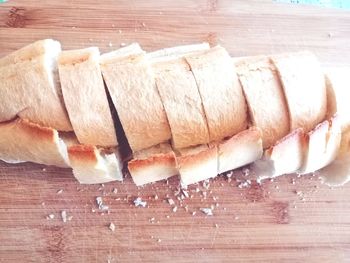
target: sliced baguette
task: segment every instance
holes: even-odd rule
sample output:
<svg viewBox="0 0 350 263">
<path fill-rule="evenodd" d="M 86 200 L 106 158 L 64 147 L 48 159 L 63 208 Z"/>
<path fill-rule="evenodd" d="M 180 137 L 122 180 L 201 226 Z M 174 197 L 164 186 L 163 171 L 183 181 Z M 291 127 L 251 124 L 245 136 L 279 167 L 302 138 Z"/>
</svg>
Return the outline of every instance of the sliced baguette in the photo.
<svg viewBox="0 0 350 263">
<path fill-rule="evenodd" d="M 266 148 L 270 147 L 289 132 L 289 120 L 287 103 L 284 96 L 282 87 L 275 68 L 268 57 L 261 56 L 257 57 L 243 58 L 237 62 L 236 60 L 237 71 L 247 102 L 251 120 L 253 126 L 260 128 L 262 132 L 263 147 Z"/>
<path fill-rule="evenodd" d="M 182 186 L 186 186 L 211 178 L 216 177 L 218 173 L 218 150 L 216 144 L 212 144 L 208 145 L 204 144 L 199 146 L 186 148 L 177 150 L 176 154 L 178 154 L 176 158 Z"/>
<path fill-rule="evenodd" d="M 339 118 L 335 116 L 329 120 L 324 121 L 318 125 L 311 131 L 308 134 L 308 144 L 307 153 L 304 160 L 302 167 L 298 171 L 299 174 L 305 174 L 314 172 L 326 166 L 334 160 L 339 152 L 341 139 L 341 124 Z"/>
<path fill-rule="evenodd" d="M 171 130 L 172 136 L 172 143 L 174 147 L 178 149 L 190 146 L 208 143 L 209 141 L 209 136 L 208 129 L 202 104 L 195 80 L 189 66 L 184 58 L 176 58 L 154 63 L 152 64 L 155 74 L 156 84 L 160 94 L 167 116 Z"/>
<path fill-rule="evenodd" d="M 299 52 L 295 53 L 284 54 L 272 57 L 272 60 L 276 67 L 280 77 L 289 110 L 290 118 L 290 131 L 294 130 L 298 128 L 303 128 L 305 132 L 308 132 L 325 119 L 327 108 L 327 98 L 325 80 L 323 72 L 317 59 L 311 52 Z"/>
<path fill-rule="evenodd" d="M 98 48 L 87 48 L 87 49 L 64 51 L 60 54 L 58 64 L 60 78 L 62 86 L 63 96 L 74 131 L 80 143 L 101 146 L 114 146 L 118 145 L 115 130 L 100 69 L 99 60 L 99 52 Z"/>
<path fill-rule="evenodd" d="M 153 73 L 142 49 L 138 45 L 134 44 L 119 50 L 102 55 L 101 66 L 102 73 L 122 125 L 129 144 L 133 152 L 153 146 L 171 139 L 171 133 L 166 114 L 157 89 Z"/>
<path fill-rule="evenodd" d="M 175 153 L 173 151 L 169 143 L 163 143 L 158 145 L 157 145 L 141 151 L 135 152 L 132 160 L 128 162 L 128 169 L 133 180 L 136 185 L 138 186 L 162 180 L 166 179 L 170 177 L 178 174 L 178 171 L 176 165 Z"/>
<path fill-rule="evenodd" d="M 232 59 L 225 49 L 219 46 L 217 46 L 211 49 L 184 56 L 190 66 L 195 78 L 201 98 L 206 118 L 208 125 L 210 141 L 218 141 L 231 136 L 247 128 L 247 108 L 242 89 L 237 77 Z"/>
<path fill-rule="evenodd" d="M 252 165 L 253 168 L 260 179 L 273 178 L 281 175 L 293 173 L 297 172 L 302 166 L 305 158 L 305 154 L 307 151 L 307 140 L 304 132 L 301 128 L 295 130 L 287 135 L 276 143 L 276 144 L 265 151 L 263 157 Z"/>
<path fill-rule="evenodd" d="M 260 129 L 255 127 L 250 127 L 250 128 L 239 133 L 227 140 L 223 141 L 218 144 L 218 174 L 231 170 L 238 168 L 253 162 L 261 158 L 263 151 L 262 141 L 262 137 Z"/>
<path fill-rule="evenodd" d="M 62 167 L 69 167 L 66 146 L 62 140 L 60 139 L 57 131 L 53 129 L 40 126 L 19 118 L 12 121 L 1 123 L 0 126 L 0 159 L 8 163 L 31 162 Z"/>
<path fill-rule="evenodd" d="M 82 184 L 93 184 L 104 183 L 114 181 L 123 181 L 122 165 L 119 154 L 116 148 L 111 150 L 98 149 L 97 147 L 89 145 L 73 145 L 68 148 L 68 153 L 70 164 L 73 170 L 73 173 L 76 179 Z"/>
<path fill-rule="evenodd" d="M 4 121 L 8 121 L 18 116 L 31 122 L 36 123 L 42 126 L 64 131 L 71 131 L 72 129 L 63 101 L 57 75 L 57 57 L 61 50 L 60 43 L 52 40 L 42 40 L 34 43 L 0 60 L 0 122 Z"/>
</svg>

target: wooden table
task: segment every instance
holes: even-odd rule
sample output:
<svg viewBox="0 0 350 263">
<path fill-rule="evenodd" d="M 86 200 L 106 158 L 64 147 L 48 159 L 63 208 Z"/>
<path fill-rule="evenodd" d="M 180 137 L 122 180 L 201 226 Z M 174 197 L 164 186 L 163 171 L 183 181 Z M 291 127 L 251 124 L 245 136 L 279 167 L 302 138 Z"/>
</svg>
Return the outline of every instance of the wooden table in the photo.
<svg viewBox="0 0 350 263">
<path fill-rule="evenodd" d="M 69 169 L 60 169 L 31 164 L 10 165 L 0 162 L 0 262 L 171 262 L 229 262 L 236 261 L 277 262 L 350 262 L 350 184 L 334 189 L 321 184 L 317 177 L 308 176 L 300 178 L 288 176 L 242 188 L 235 176 L 229 178 L 225 176 L 212 180 L 207 188 L 201 184 L 189 188 L 190 197 L 180 202 L 175 195 L 178 183 L 177 178 L 140 188 L 134 186 L 129 176 L 123 183 L 89 186 L 79 185 L 73 178 Z M 51 38 L 61 40 L 64 49 L 79 48 L 97 45 L 104 51 L 116 49 L 123 43 L 138 42 L 147 50 L 189 43 L 208 41 L 212 44 L 218 43 L 226 47 L 233 56 L 264 54 L 309 49 L 318 55 L 323 65 L 350 65 L 350 13 L 346 11 L 325 9 L 312 6 L 295 6 L 264 1 L 192 1 L 186 0 L 168 1 L 98 1 L 66 0 L 54 1 L 11 1 L 0 5 L 0 56 L 4 55 L 38 39 Z M 98 210 L 95 198 L 102 197 L 110 212 Z M 146 208 L 134 206 L 133 201 L 137 196 L 148 202 Z M 215 206 L 214 216 L 207 216 L 198 209 Z M 175 201 L 177 208 L 175 213 L 167 200 L 167 196 Z M 68 222 L 63 223 L 60 211 L 67 211 Z M 114 232 L 108 228 L 112 221 L 116 227 Z M 46 219 L 49 214 L 55 215 L 54 219 Z"/>
</svg>

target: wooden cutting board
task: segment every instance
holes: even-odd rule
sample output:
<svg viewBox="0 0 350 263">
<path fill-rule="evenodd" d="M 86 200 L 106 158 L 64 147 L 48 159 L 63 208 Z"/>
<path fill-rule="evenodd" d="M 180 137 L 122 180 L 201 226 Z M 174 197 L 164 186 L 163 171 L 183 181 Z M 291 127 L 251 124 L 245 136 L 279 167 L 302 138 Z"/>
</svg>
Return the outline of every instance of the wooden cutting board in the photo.
<svg viewBox="0 0 350 263">
<path fill-rule="evenodd" d="M 321 184 L 316 175 L 299 178 L 288 176 L 265 182 L 260 185 L 254 182 L 247 186 L 237 180 L 236 175 L 246 180 L 240 171 L 230 178 L 223 176 L 211 181 L 209 186 L 200 184 L 189 188 L 189 198 L 179 201 L 176 195 L 178 180 L 174 179 L 140 188 L 135 187 L 129 176 L 123 183 L 89 186 L 79 185 L 73 178 L 69 169 L 60 169 L 32 164 L 10 165 L 0 162 L 0 262 L 195 262 L 221 262 L 244 261 L 267 262 L 350 262 L 350 184 L 333 189 Z M 38 39 L 53 38 L 60 40 L 65 49 L 99 46 L 103 52 L 115 49 L 124 43 L 138 42 L 147 50 L 189 43 L 208 41 L 212 44 L 222 44 L 234 56 L 264 54 L 309 49 L 318 55 L 323 65 L 350 65 L 350 13 L 346 11 L 273 3 L 269 1 L 193 1 L 185 0 L 169 1 L 84 1 L 80 0 L 40 1 L 29 0 L 21 1 L 12 0 L 0 5 L 0 56 L 4 55 Z M 99 210 L 95 200 L 99 195 L 109 207 L 109 212 Z M 134 207 L 133 200 L 139 197 L 148 202 L 146 208 Z M 199 208 L 215 207 L 213 216 L 206 216 Z M 61 211 L 66 211 L 69 220 L 64 224 L 61 217 Z M 176 204 L 171 206 L 166 197 L 172 198 Z M 110 222 L 116 226 L 114 232 L 109 229 Z M 49 214 L 55 215 L 53 219 L 46 219 Z"/>
</svg>

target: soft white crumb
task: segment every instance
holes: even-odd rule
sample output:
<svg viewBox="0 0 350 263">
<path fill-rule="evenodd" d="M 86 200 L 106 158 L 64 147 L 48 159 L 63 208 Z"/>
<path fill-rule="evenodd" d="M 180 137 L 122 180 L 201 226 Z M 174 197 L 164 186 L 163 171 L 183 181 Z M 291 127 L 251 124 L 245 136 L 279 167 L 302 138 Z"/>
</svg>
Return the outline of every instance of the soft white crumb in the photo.
<svg viewBox="0 0 350 263">
<path fill-rule="evenodd" d="M 138 197 L 134 200 L 134 204 L 137 208 L 138 207 L 142 206 L 140 207 L 145 207 L 147 206 L 147 202 L 145 201 L 141 201 L 143 200 L 139 197 Z"/>
<path fill-rule="evenodd" d="M 212 216 L 213 214 L 212 209 L 210 208 L 200 208 L 200 211 L 208 216 Z"/>
<path fill-rule="evenodd" d="M 113 222 L 111 222 L 109 226 L 109 228 L 113 233 L 115 230 L 115 226 Z"/>
<path fill-rule="evenodd" d="M 61 211 L 61 213 L 62 220 L 65 224 L 67 221 L 67 212 L 65 210 Z"/>
</svg>

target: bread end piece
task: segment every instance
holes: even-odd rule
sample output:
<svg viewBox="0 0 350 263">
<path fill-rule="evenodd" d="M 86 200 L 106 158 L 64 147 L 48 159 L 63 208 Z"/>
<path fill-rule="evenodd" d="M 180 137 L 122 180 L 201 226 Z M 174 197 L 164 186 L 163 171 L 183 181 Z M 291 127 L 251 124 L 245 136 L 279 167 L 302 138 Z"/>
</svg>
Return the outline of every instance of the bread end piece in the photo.
<svg viewBox="0 0 350 263">
<path fill-rule="evenodd" d="M 0 159 L 10 163 L 27 162 L 31 162 L 62 167 L 69 167 L 66 146 L 64 142 L 60 139 L 57 131 L 53 129 L 39 126 L 39 125 L 18 118 L 12 121 L 0 124 Z"/>
</svg>

